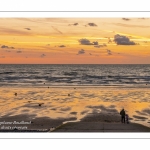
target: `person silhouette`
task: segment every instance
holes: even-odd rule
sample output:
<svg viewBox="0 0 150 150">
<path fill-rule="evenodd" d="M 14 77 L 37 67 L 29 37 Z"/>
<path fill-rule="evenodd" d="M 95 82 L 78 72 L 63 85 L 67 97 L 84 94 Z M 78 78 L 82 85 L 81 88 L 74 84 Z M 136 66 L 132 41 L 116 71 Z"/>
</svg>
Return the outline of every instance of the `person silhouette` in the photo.
<svg viewBox="0 0 150 150">
<path fill-rule="evenodd" d="M 125 110 L 123 108 L 120 112 L 121 118 L 121 122 L 124 123 L 125 123 Z"/>
<path fill-rule="evenodd" d="M 127 124 L 129 124 L 129 115 L 127 114 L 125 114 L 125 119 Z"/>
</svg>

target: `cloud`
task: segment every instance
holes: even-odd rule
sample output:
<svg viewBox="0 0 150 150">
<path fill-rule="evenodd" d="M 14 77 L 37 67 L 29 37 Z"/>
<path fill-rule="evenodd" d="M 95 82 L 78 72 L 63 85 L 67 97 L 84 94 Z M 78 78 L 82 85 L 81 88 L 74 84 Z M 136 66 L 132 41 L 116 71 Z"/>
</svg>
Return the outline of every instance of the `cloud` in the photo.
<svg viewBox="0 0 150 150">
<path fill-rule="evenodd" d="M 94 23 L 89 23 L 86 25 L 93 26 L 98 26 Z"/>
<path fill-rule="evenodd" d="M 114 23 L 114 25 L 126 27 L 131 27 L 136 28 L 134 27 L 141 28 L 149 28 L 150 26 L 138 25 L 132 25 L 121 23 Z"/>
<path fill-rule="evenodd" d="M 72 24 L 75 26 L 79 24 L 77 23 Z"/>
<path fill-rule="evenodd" d="M 92 43 L 87 39 L 80 39 L 79 42 L 81 45 L 93 45 L 93 43 Z"/>
<path fill-rule="evenodd" d="M 137 18 L 140 19 L 148 19 L 146 18 Z"/>
<path fill-rule="evenodd" d="M 20 50 L 18 50 L 17 53 L 22 53 L 22 51 Z"/>
<path fill-rule="evenodd" d="M 103 45 L 96 45 L 93 47 L 99 48 L 103 47 L 107 47 L 107 45 L 105 44 L 101 44 Z"/>
<path fill-rule="evenodd" d="M 108 55 L 112 55 L 112 54 L 111 50 L 108 50 L 107 48 L 107 53 Z"/>
<path fill-rule="evenodd" d="M 7 48 L 12 49 L 16 49 L 14 47 L 10 47 L 5 45 L 2 45 L 1 48 L 5 48 L 9 49 Z"/>
<path fill-rule="evenodd" d="M 10 28 L 12 29 L 8 28 L 2 27 L 0 29 L 1 34 L 11 35 L 9 34 L 18 35 L 32 35 L 31 32 L 28 32 L 21 30 L 14 29 Z"/>
<path fill-rule="evenodd" d="M 98 42 L 96 41 L 92 43 L 94 44 L 92 45 L 98 45 Z"/>
<path fill-rule="evenodd" d="M 114 42 L 118 45 L 135 45 L 137 44 L 133 41 L 129 41 L 131 40 L 127 37 L 122 35 L 116 34 L 114 37 Z"/>
<path fill-rule="evenodd" d="M 98 45 L 98 42 L 97 41 L 91 42 L 89 41 L 91 40 L 85 39 L 82 39 L 78 40 L 81 45 Z"/>
<path fill-rule="evenodd" d="M 86 50 L 82 49 L 80 50 L 79 50 L 77 55 L 84 54 L 86 52 L 84 51 Z"/>
<path fill-rule="evenodd" d="M 75 24 L 69 24 L 69 26 L 73 25 L 74 26 L 80 25 L 77 23 L 73 23 Z"/>
<path fill-rule="evenodd" d="M 123 20 L 127 21 L 131 20 L 128 18 L 122 18 Z"/>
<path fill-rule="evenodd" d="M 58 46 L 62 48 L 67 46 L 63 45 L 60 45 L 61 46 Z"/>
<path fill-rule="evenodd" d="M 108 37 L 108 43 L 112 43 L 112 39 L 111 41 L 110 37 Z"/>
<path fill-rule="evenodd" d="M 46 56 L 47 55 L 43 54 L 40 56 L 42 58 Z"/>
<path fill-rule="evenodd" d="M 32 30 L 29 28 L 23 28 L 27 30 Z"/>
<path fill-rule="evenodd" d="M 112 43 L 112 41 L 110 37 L 104 37 L 108 39 L 108 43 Z M 113 32 L 114 32 L 114 31 L 113 30 Z"/>
<path fill-rule="evenodd" d="M 8 48 L 8 46 L 4 45 L 2 45 L 1 48 Z"/>
<path fill-rule="evenodd" d="M 52 26 L 51 26 L 54 30 L 61 34 L 63 34 L 61 31 L 56 28 Z"/>
</svg>

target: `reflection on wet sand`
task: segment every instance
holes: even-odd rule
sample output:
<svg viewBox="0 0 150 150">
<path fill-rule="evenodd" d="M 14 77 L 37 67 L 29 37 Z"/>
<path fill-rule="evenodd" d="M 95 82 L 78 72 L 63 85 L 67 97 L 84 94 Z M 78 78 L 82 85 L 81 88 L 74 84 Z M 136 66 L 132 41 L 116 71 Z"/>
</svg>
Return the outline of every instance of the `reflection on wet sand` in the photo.
<svg viewBox="0 0 150 150">
<path fill-rule="evenodd" d="M 109 88 L 79 87 L 73 88 L 75 87 L 51 87 L 47 88 L 43 87 L 39 88 L 12 88 L 11 86 L 10 90 L 5 88 L 0 88 L 0 93 L 2 93 L 0 96 L 0 105 L 1 109 L 0 110 L 1 118 L 8 116 L 22 115 L 25 114 L 30 116 L 34 116 L 34 118 L 44 117 L 48 117 L 52 119 L 52 120 L 56 120 L 61 118 L 69 121 L 68 117 L 75 121 L 78 120 L 86 120 L 87 118 L 92 120 L 97 118 L 97 120 L 105 121 L 109 122 L 110 121 L 115 121 L 116 116 L 116 121 L 120 121 L 120 117 L 119 113 L 122 108 L 124 108 L 126 112 L 129 116 L 130 121 L 142 124 L 146 126 L 150 127 L 150 102 L 149 98 L 150 96 L 150 92 L 148 88 Z M 13 95 L 17 92 L 17 96 Z M 94 118 L 92 119 L 90 118 L 91 116 Z"/>
</svg>

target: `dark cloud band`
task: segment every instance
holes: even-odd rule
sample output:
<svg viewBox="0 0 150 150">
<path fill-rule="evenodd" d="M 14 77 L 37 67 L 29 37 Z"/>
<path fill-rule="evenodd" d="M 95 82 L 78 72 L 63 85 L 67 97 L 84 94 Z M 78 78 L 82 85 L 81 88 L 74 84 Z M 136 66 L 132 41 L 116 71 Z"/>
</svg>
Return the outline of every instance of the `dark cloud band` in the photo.
<svg viewBox="0 0 150 150">
<path fill-rule="evenodd" d="M 81 45 L 98 45 L 98 42 L 97 41 L 91 42 L 89 41 L 91 40 L 85 39 L 82 39 L 78 40 Z"/>
<path fill-rule="evenodd" d="M 122 35 L 116 34 L 114 37 L 114 42 L 118 45 L 135 45 L 137 44 L 133 41 L 129 41 L 131 40 L 127 37 Z"/>
<path fill-rule="evenodd" d="M 12 49 L 16 49 L 14 47 L 10 47 L 5 45 L 2 45 L 1 48 Z"/>
<path fill-rule="evenodd" d="M 86 52 L 84 51 L 86 50 L 82 49 L 80 50 L 79 50 L 77 55 L 84 54 Z"/>
</svg>

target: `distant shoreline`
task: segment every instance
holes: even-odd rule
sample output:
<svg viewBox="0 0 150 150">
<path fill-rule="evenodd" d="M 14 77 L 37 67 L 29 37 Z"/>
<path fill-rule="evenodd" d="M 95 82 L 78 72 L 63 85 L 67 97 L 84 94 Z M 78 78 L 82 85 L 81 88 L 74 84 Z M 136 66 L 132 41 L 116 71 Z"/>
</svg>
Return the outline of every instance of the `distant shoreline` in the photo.
<svg viewBox="0 0 150 150">
<path fill-rule="evenodd" d="M 16 85 L 12 84 L 3 84 L 5 85 L 0 85 L 0 88 L 9 88 L 7 87 L 16 88 L 104 88 L 115 89 L 119 88 L 124 89 L 148 89 L 150 88 L 150 84 L 146 85 L 145 84 L 141 85 L 134 86 L 118 85 L 52 85 L 48 84 L 42 85 L 44 84 L 38 85 L 27 85 L 23 84 L 25 85 L 15 84 Z"/>
</svg>

